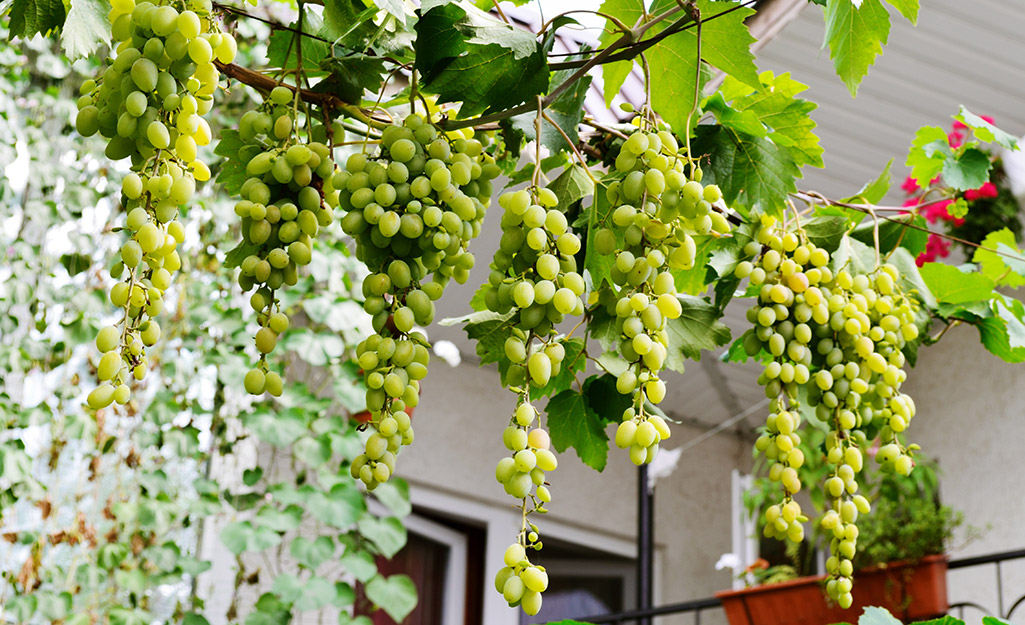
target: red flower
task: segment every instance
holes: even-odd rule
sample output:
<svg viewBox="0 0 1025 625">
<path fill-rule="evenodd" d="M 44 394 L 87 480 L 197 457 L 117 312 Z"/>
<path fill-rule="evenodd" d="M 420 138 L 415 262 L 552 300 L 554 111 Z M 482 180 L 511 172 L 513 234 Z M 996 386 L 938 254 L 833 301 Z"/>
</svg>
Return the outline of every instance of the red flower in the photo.
<svg viewBox="0 0 1025 625">
<path fill-rule="evenodd" d="M 991 182 L 986 182 L 978 189 L 980 197 L 987 198 L 996 198 L 999 193 L 997 187 Z"/>
<path fill-rule="evenodd" d="M 908 176 L 905 180 L 901 186 L 902 189 L 905 193 L 910 195 L 920 189 L 920 187 L 916 179 L 910 176 Z"/>
<path fill-rule="evenodd" d="M 904 207 L 914 206 L 918 205 L 919 201 L 920 200 L 916 197 L 913 197 L 906 199 L 903 204 Z"/>
<path fill-rule="evenodd" d="M 940 219 L 949 220 L 950 218 L 946 208 L 954 202 L 948 199 L 933 203 L 923 208 L 923 214 L 929 223 L 933 223 Z"/>
<path fill-rule="evenodd" d="M 978 200 L 981 196 L 980 190 L 975 190 L 971 189 L 964 192 L 964 197 L 966 201 L 972 202 Z"/>
<path fill-rule="evenodd" d="M 963 134 L 955 131 L 948 134 L 948 142 L 951 148 L 956 148 L 960 147 L 963 143 L 965 138 Z"/>
</svg>

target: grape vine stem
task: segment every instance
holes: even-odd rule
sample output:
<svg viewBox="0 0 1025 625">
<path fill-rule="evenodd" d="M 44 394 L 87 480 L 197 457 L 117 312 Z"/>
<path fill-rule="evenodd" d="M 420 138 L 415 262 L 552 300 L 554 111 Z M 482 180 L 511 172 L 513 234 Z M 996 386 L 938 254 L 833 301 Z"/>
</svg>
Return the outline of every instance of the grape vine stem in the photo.
<svg viewBox="0 0 1025 625">
<path fill-rule="evenodd" d="M 925 227 L 906 221 L 885 215 L 878 215 L 878 211 L 888 211 L 906 213 L 918 208 L 943 201 L 939 200 L 914 206 L 897 208 L 898 207 L 874 206 L 863 204 L 858 204 L 830 199 L 815 191 L 800 191 L 790 195 L 809 204 L 821 204 L 840 207 L 858 211 L 870 215 L 875 215 L 879 218 L 895 223 L 903 227 L 920 231 L 946 239 L 973 248 L 989 252 L 1019 261 L 1025 261 L 1025 257 L 1015 254 L 1011 254 L 945 233 L 933 231 Z"/>
</svg>

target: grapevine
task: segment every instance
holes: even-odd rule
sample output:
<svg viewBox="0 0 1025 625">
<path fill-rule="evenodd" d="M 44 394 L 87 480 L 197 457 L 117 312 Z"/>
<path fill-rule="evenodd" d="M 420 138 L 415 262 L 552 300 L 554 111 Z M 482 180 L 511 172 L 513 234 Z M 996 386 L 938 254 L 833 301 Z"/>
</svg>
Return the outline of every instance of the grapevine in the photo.
<svg viewBox="0 0 1025 625">
<path fill-rule="evenodd" d="M 118 314 L 100 324 L 93 363 L 98 383 L 87 390 L 87 419 L 53 423 L 50 473 L 60 466 L 60 447 L 79 437 L 93 481 L 109 452 L 134 470 L 146 446 L 162 467 L 146 474 L 145 499 L 171 503 L 160 484 L 171 454 L 205 463 L 211 474 L 191 485 L 205 503 L 151 536 L 203 527 L 210 510 L 235 507 L 220 536 L 237 557 L 236 588 L 258 582 L 264 592 L 247 615 L 233 597 L 226 621 L 280 622 L 311 605 L 359 617 L 348 596 L 377 603 L 398 623 L 408 615 L 412 583 L 377 571 L 375 557 L 395 555 L 406 535 L 360 499 L 394 477 L 398 454 L 415 439 L 412 421 L 432 357 L 428 332 L 449 282 L 466 283 L 477 261 L 469 249 L 495 196 L 501 212 L 498 249 L 463 321 L 482 365 L 497 365 L 501 385 L 515 394 L 513 412 L 499 415 L 503 447 L 494 472 L 518 523 L 493 584 L 508 605 L 536 616 L 550 583 L 540 524 L 553 499 L 552 477 L 570 448 L 595 470 L 606 467 L 610 439 L 636 466 L 654 462 L 671 434 L 666 369 L 683 372 L 684 360 L 723 351 L 723 360 L 758 359 L 769 412 L 755 444 L 779 493 L 764 512 L 764 535 L 800 543 L 810 527 L 829 542 L 827 593 L 840 607 L 852 606 L 860 516 L 871 512 L 865 465 L 871 455 L 884 471 L 906 476 L 915 468 L 917 447 L 904 438 L 917 406 L 902 389 L 909 358 L 958 324 L 976 324 L 987 348 L 1009 362 L 1025 362 L 1020 334 L 1025 308 L 1001 289 L 1025 282 L 1016 233 L 994 232 L 964 268 L 914 262 L 927 215 L 944 207 L 960 216 L 968 205 L 933 199 L 987 188 L 997 152 L 979 148 L 980 141 L 1014 149 L 1014 137 L 964 109 L 956 116 L 966 135 L 922 129 L 906 162 L 930 196 L 904 208 L 873 206 L 885 196 L 885 175 L 845 201 L 798 188 L 802 167 L 824 163 L 803 86 L 788 74 L 760 73 L 747 49 L 752 3 L 676 2 L 638 12 L 606 2 L 600 47 L 573 49 L 566 15 L 551 17 L 535 32 L 459 1 L 415 7 L 401 3 L 299 3 L 278 13 L 197 0 L 111 0 L 111 54 L 104 60 L 106 3 L 8 1 L 3 10 L 13 38 L 59 33 L 71 58 L 99 50 L 100 73 L 80 86 L 73 126 L 79 135 L 103 138 L 105 156 L 125 172 L 112 225 L 119 247 L 100 272 L 85 249 L 59 258 L 74 286 L 100 284 Z M 70 624 L 103 618 L 152 623 L 151 588 L 202 568 L 168 546 L 160 572 L 127 564 L 157 559 L 156 539 L 129 543 L 108 531 L 96 553 L 107 597 L 79 614 L 80 595 L 56 588 Z M 881 48 L 892 11 L 867 19 L 859 5 L 824 3 L 831 55 L 852 90 Z M 217 454 L 234 454 L 235 442 L 258 439 L 295 455 L 295 484 L 270 484 L 264 461 L 242 474 L 243 493 L 216 487 Z M 163 334 L 173 337 L 162 370 L 217 372 L 213 400 L 148 380 L 145 394 L 132 390 L 153 364 Z M 34 295 L 4 288 L 0 301 L 17 292 L 3 328 L 32 317 L 41 336 L 60 308 L 65 335 L 94 322 Z M 55 603 L 31 597 L 44 550 L 72 540 L 65 532 L 10 540 L 33 550 L 9 597 L 49 616 Z M 83 517 L 72 538 L 85 545 L 138 510 L 139 527 L 168 521 L 148 504 L 119 505 L 121 482 L 97 524 Z M 8 499 L 30 491 L 16 477 L 42 465 L 17 435 L 3 451 Z M 266 584 L 245 569 L 251 555 L 272 549 L 295 556 L 299 568 Z M 621 85 L 642 84 L 644 93 L 620 93 L 634 119 L 622 124 L 594 109 L 597 71 L 608 103 Z M 249 320 L 254 332 L 237 343 L 239 320 L 203 326 L 185 304 L 210 297 L 219 313 Z M 732 298 L 748 298 L 750 329 L 734 344 L 723 318 Z M 79 358 L 30 346 L 10 353 L 56 369 Z M 221 203 L 196 187 L 216 174 L 236 213 L 221 229 Z M 318 567 L 340 556 L 363 590 L 317 575 Z M 825 493 L 826 511 L 812 523 L 798 502 L 809 489 Z M 135 418 L 162 420 L 147 439 L 112 433 Z M 404 490 L 394 483 L 375 492 L 378 502 L 401 517 Z M 273 359 L 282 349 L 323 340 L 324 349 L 289 353 L 288 377 Z M 296 534 L 311 519 L 338 532 L 309 542 Z M 55 412 L 83 395 L 74 381 L 45 407 Z M 209 243 L 211 231 L 229 232 L 237 247 L 226 255 Z M 808 484 L 809 464 L 824 458 L 829 474 L 820 484 Z M 22 255 L 22 227 L 31 220 L 26 199 L 10 256 Z M 171 290 L 182 268 L 208 274 Z M 808 445 L 808 426 L 827 432 L 821 449 Z M 232 120 L 251 87 L 261 101 Z M 62 219 L 69 195 L 49 184 Z M 224 163 L 203 162 L 219 138 Z M 231 379 L 253 397 L 239 403 L 226 380 Z M 171 620 L 200 617 L 182 602 Z M 685 444 L 688 449 L 729 426 L 732 420 Z M 896 11 L 914 23 L 917 2 Z M 950 190 L 925 184 L 942 174 Z M 203 239 L 184 249 L 187 229 Z M 71 83 L 46 79 L 54 93 Z M 51 501 L 36 501 L 45 522 Z M 331 306 L 357 304 L 364 315 Z M 946 325 L 930 337 L 930 319 Z M 4 216 L 0 236 L 16 223 Z M 310 370 L 323 380 L 297 379 Z M 354 481 L 336 482 L 347 468 Z"/>
<path fill-rule="evenodd" d="M 197 182 L 210 179 L 210 168 L 197 156 L 197 148 L 211 143 L 211 129 L 202 116 L 210 111 L 220 75 L 213 61 L 232 62 L 237 49 L 232 35 L 220 32 L 210 18 L 210 0 L 190 0 L 184 3 L 115 0 L 109 15 L 117 55 L 97 79 L 83 83 L 75 125 L 79 133 L 88 137 L 98 132 L 108 140 L 106 154 L 111 160 L 131 159 L 132 172 L 123 178 L 121 188 L 127 217 L 124 228 L 132 237 L 123 244 L 109 275 L 119 282 L 110 290 L 109 301 L 124 312 L 119 323 L 102 328 L 96 338 L 96 348 L 103 354 L 97 366 L 99 385 L 89 395 L 86 402 L 95 409 L 129 402 L 131 379 L 142 380 L 147 371 L 146 348 L 156 344 L 162 331 L 156 318 L 162 310 L 165 294 L 182 262 L 176 246 L 184 241 L 184 228 L 177 218 L 181 209 L 192 199 Z"/>
</svg>

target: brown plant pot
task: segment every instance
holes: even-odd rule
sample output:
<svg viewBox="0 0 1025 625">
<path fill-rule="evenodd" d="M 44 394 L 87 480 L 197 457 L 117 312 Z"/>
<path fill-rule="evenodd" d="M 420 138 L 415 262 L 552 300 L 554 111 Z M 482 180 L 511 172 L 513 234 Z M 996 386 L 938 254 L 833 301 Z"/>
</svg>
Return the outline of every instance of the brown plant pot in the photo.
<svg viewBox="0 0 1025 625">
<path fill-rule="evenodd" d="M 857 571 L 854 577 L 854 604 L 846 611 L 829 600 L 825 593 L 825 576 L 807 577 L 785 582 L 717 593 L 731 625 L 826 625 L 834 623 L 855 623 L 866 606 L 881 606 L 905 622 L 939 617 L 946 613 L 948 607 L 946 577 L 947 561 L 945 554 L 924 557 L 916 563 L 897 562 Z"/>
</svg>

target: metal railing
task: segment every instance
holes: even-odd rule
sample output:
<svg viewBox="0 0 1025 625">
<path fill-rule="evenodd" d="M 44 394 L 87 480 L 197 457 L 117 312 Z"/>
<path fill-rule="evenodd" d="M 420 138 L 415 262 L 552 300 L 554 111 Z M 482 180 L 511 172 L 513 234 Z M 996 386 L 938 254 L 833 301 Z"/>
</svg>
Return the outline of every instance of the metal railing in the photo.
<svg viewBox="0 0 1025 625">
<path fill-rule="evenodd" d="M 949 605 L 948 613 L 964 620 L 965 609 L 969 608 L 981 611 L 984 615 L 997 616 L 1008 621 L 1016 610 L 1025 605 L 1025 591 L 1011 602 L 1009 607 L 1005 612 L 1004 582 L 1002 564 L 1008 561 L 1025 558 L 1025 549 L 1021 549 L 953 560 L 948 563 L 948 570 L 952 570 L 982 566 L 994 566 L 998 604 L 995 612 L 977 603 L 968 601 L 957 602 Z M 721 599 L 714 597 L 674 603 L 645 609 L 638 609 L 585 617 L 579 620 L 597 625 L 624 625 L 650 619 L 657 616 L 693 614 L 693 625 L 700 625 L 702 612 L 722 607 Z"/>
</svg>

